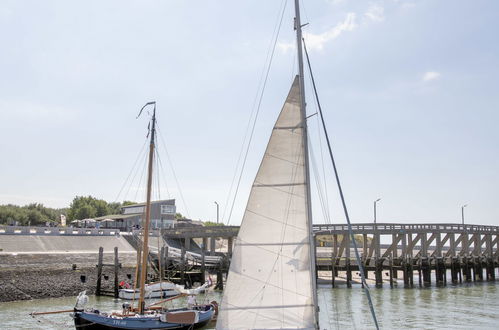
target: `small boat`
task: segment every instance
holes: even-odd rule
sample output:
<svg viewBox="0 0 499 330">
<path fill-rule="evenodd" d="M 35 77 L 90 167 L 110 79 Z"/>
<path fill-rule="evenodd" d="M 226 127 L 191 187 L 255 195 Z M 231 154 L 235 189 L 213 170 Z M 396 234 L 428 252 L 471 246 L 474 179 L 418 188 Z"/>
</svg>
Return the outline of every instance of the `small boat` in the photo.
<svg viewBox="0 0 499 330">
<path fill-rule="evenodd" d="M 168 310 L 150 310 L 146 313 L 142 314 L 137 314 L 132 312 L 118 313 L 115 312 L 110 314 L 104 313 L 97 310 L 87 311 L 82 311 L 76 310 L 73 314 L 74 322 L 77 329 L 173 329 L 187 329 L 198 328 L 206 325 L 211 321 L 215 309 L 215 305 L 202 305 L 189 308 L 184 308 Z"/>
<path fill-rule="evenodd" d="M 138 291 L 131 290 L 132 295 L 138 294 L 138 306 L 135 307 L 129 303 L 123 303 L 123 310 L 105 313 L 95 309 L 85 309 L 88 298 L 83 291 L 78 297 L 72 315 L 76 329 L 190 329 L 205 326 L 213 317 L 217 310 L 216 302 L 203 305 L 190 304 L 188 307 L 170 310 L 158 305 L 162 303 L 176 298 L 171 298 L 146 306 L 145 301 L 149 291 L 151 295 L 155 290 L 159 293 L 165 290 L 179 291 L 179 288 L 172 288 L 170 283 L 161 283 L 146 285 L 146 278 L 148 258 L 148 247 L 151 206 L 152 175 L 155 151 L 156 115 L 156 102 L 149 102 L 140 110 L 138 118 L 146 106 L 154 106 L 150 125 L 150 142 L 148 166 L 147 197 L 144 226 L 143 245 L 140 256 L 141 262 Z M 176 297 L 187 296 L 186 292 Z M 189 294 L 194 295 L 195 291 Z"/>
<path fill-rule="evenodd" d="M 145 292 L 146 290 L 145 299 L 166 298 L 176 296 L 181 294 L 177 287 L 174 283 L 168 282 L 160 282 L 156 283 L 145 284 Z M 140 296 L 140 289 L 129 289 L 119 289 L 119 298 L 127 300 L 133 300 Z"/>
</svg>

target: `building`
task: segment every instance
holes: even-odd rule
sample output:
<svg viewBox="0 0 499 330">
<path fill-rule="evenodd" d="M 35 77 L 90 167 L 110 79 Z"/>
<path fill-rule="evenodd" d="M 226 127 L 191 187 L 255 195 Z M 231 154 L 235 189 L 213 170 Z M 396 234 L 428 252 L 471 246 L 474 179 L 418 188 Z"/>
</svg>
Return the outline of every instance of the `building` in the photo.
<svg viewBox="0 0 499 330">
<path fill-rule="evenodd" d="M 145 215 L 145 203 L 140 203 L 121 207 L 121 214 L 104 216 L 96 219 L 99 223 L 101 228 L 116 228 L 127 231 L 134 229 L 142 228 Z M 169 228 L 174 228 L 176 225 L 175 214 L 176 212 L 175 199 L 152 201 L 151 204 L 151 214 L 150 229 Z"/>
</svg>

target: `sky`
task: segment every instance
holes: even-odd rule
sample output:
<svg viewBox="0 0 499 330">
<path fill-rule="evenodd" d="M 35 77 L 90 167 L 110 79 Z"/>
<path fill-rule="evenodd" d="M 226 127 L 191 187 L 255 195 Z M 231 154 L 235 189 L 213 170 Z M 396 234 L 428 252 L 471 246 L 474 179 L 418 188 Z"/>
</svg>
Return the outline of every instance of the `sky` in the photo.
<svg viewBox="0 0 499 330">
<path fill-rule="evenodd" d="M 24 204 L 36 202 L 52 207 L 67 207 L 76 195 L 90 195 L 109 201 L 144 200 L 143 184 L 139 184 L 143 162 L 140 153 L 147 136 L 147 114 L 135 119 L 141 107 L 148 101 L 156 100 L 160 140 L 161 178 L 157 198 L 176 198 L 178 211 L 194 219 L 216 220 L 216 200 L 220 205 L 220 220 L 227 222 L 232 203 L 231 188 L 248 125 L 252 125 L 264 70 L 285 0 L 194 1 L 3 1 L 0 5 L 0 204 Z M 302 0 L 304 33 L 352 222 L 372 222 L 374 200 L 378 199 L 377 222 L 461 222 L 461 206 L 465 204 L 466 223 L 499 225 L 499 35 L 499 1 L 410 0 L 363 1 L 359 0 Z M 287 0 L 267 82 L 230 222 L 239 225 L 251 186 L 273 126 L 297 70 L 293 25 L 293 2 Z M 328 212 L 322 212 L 315 181 L 312 185 L 314 222 L 345 222 L 324 144 L 319 138 L 317 115 L 309 119 L 311 143 L 323 187 L 327 189 Z M 307 102 L 309 115 L 317 111 L 307 77 Z"/>
</svg>

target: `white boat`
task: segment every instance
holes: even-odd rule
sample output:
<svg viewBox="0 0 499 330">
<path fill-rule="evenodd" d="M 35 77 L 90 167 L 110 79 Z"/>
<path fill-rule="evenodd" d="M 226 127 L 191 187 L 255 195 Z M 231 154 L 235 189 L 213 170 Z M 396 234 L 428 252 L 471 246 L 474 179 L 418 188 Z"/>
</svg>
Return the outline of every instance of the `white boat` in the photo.
<svg viewBox="0 0 499 330">
<path fill-rule="evenodd" d="M 181 294 L 177 287 L 174 283 L 168 282 L 145 284 L 145 299 L 162 298 L 166 298 L 176 296 Z M 129 300 L 139 299 L 138 298 L 140 294 L 140 289 L 119 289 L 119 298 Z"/>
</svg>

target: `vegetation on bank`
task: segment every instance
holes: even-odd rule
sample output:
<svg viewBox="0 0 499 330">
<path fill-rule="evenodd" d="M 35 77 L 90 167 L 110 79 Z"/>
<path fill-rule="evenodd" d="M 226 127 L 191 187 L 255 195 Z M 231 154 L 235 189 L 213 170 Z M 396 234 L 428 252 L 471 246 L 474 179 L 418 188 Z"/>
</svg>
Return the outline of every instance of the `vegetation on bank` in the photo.
<svg viewBox="0 0 499 330">
<path fill-rule="evenodd" d="M 109 203 L 103 200 L 90 196 L 76 196 L 73 200 L 68 208 L 51 208 L 39 203 L 34 203 L 23 206 L 13 205 L 14 204 L 0 205 L 0 224 L 5 225 L 37 226 L 42 225 L 51 224 L 55 225 L 61 223 L 61 215 L 66 216 L 67 222 L 77 219 L 93 218 L 113 214 L 117 214 L 121 213 L 121 207 L 128 205 L 135 204 L 135 202 L 125 201 L 122 203 L 117 202 Z"/>
<path fill-rule="evenodd" d="M 48 224 L 56 225 L 61 222 L 61 215 L 65 216 L 67 220 L 67 224 L 73 220 L 77 220 L 100 217 L 115 214 L 120 214 L 123 206 L 136 204 L 136 202 L 129 201 L 119 202 L 109 202 L 90 196 L 76 196 L 72 201 L 68 208 L 51 208 L 38 203 L 34 203 L 24 206 L 20 206 L 11 204 L 5 205 L 0 205 L 0 225 L 40 226 Z M 224 225 L 209 221 L 204 222 L 205 226 Z M 175 219 L 187 219 L 180 213 L 175 213 Z"/>
<path fill-rule="evenodd" d="M 35 203 L 23 206 L 19 206 L 10 204 L 6 205 L 0 205 L 0 224 L 17 224 L 25 226 L 32 225 L 30 226 L 45 225 L 47 222 L 52 223 L 60 223 L 60 215 L 66 215 L 69 209 L 65 208 L 59 208 L 61 209 L 45 207 L 43 204 Z"/>
</svg>

